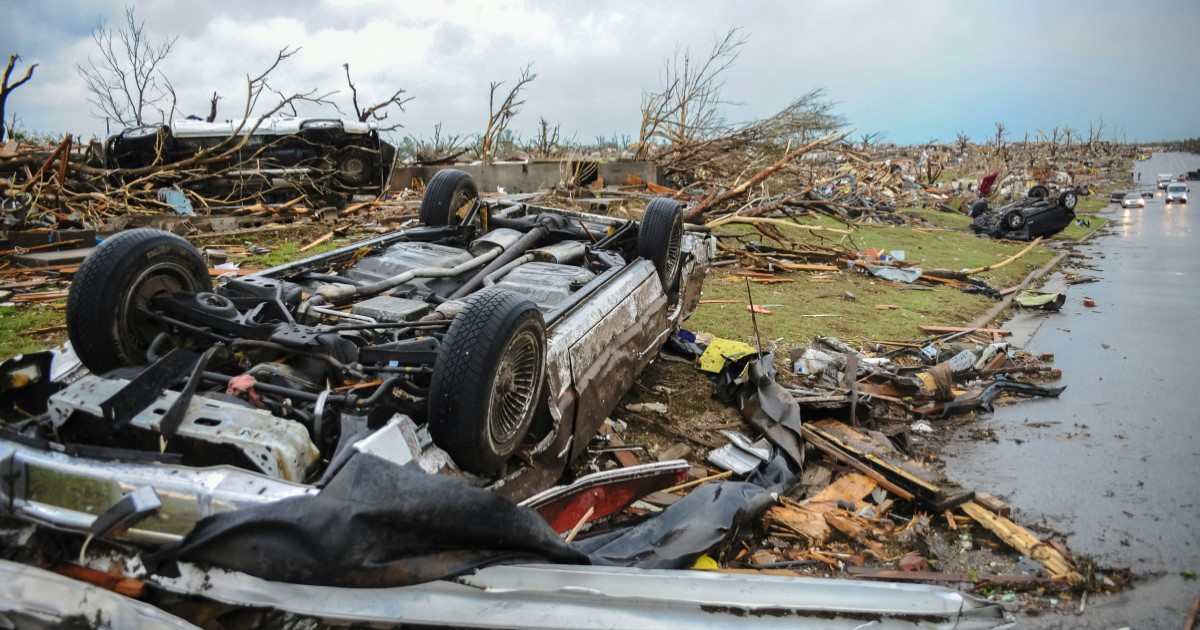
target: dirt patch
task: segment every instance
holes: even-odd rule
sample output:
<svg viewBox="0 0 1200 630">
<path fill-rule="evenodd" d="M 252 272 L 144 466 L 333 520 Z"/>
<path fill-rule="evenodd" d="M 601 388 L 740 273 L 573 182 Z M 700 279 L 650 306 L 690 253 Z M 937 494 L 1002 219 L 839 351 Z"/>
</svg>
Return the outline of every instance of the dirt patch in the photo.
<svg viewBox="0 0 1200 630">
<path fill-rule="evenodd" d="M 754 430 L 741 419 L 737 411 L 712 397 L 713 385 L 694 365 L 669 359 L 659 359 L 650 365 L 641 375 L 613 413 L 614 418 L 626 424 L 621 436 L 626 443 L 641 445 L 646 449 L 638 455 L 642 461 L 656 461 L 663 452 L 676 444 L 682 443 L 690 446 L 692 454 L 688 459 L 695 461 L 703 461 L 706 449 L 723 445 L 728 441 L 718 432 L 722 429 L 733 429 L 748 433 Z M 638 405 L 660 403 L 666 405 L 667 414 L 649 410 L 637 410 Z"/>
</svg>

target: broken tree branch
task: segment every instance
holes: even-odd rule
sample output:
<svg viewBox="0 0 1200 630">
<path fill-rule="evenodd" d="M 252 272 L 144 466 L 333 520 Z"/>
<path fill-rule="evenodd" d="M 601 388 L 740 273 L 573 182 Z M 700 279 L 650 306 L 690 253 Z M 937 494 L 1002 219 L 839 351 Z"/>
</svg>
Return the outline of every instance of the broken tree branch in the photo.
<svg viewBox="0 0 1200 630">
<path fill-rule="evenodd" d="M 789 152 L 772 165 L 764 169 L 751 178 L 727 191 L 703 198 L 696 206 L 688 210 L 685 214 L 685 221 L 694 222 L 706 212 L 718 205 L 743 194 L 752 187 L 758 184 L 796 158 L 818 147 L 842 140 L 854 131 L 850 130 L 841 132 L 833 131 L 818 139 Z"/>
</svg>

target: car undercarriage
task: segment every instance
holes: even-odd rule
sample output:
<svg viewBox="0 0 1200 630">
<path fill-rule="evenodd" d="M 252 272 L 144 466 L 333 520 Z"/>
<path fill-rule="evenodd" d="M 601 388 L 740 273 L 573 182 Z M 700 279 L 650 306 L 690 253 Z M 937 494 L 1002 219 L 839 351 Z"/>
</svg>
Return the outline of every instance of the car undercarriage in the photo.
<svg viewBox="0 0 1200 630">
<path fill-rule="evenodd" d="M 309 484 L 331 476 L 352 450 L 384 451 L 401 462 L 417 459 L 428 472 L 446 472 L 518 500 L 550 486 L 582 450 L 636 376 L 696 302 L 708 253 L 704 233 L 684 231 L 678 203 L 664 198 L 651 201 L 641 223 L 525 205 L 484 202 L 467 174 L 445 169 L 430 181 L 420 212 L 421 224 L 256 274 L 219 276 L 214 287 L 204 258 L 182 238 L 156 230 L 131 230 L 107 239 L 81 267 L 67 304 L 68 330 L 75 351 L 89 372 L 47 398 L 44 407 L 21 410 L 32 415 L 4 429 L 27 440 L 138 453 L 141 459 L 186 467 L 230 466 L 282 482 Z"/>
</svg>

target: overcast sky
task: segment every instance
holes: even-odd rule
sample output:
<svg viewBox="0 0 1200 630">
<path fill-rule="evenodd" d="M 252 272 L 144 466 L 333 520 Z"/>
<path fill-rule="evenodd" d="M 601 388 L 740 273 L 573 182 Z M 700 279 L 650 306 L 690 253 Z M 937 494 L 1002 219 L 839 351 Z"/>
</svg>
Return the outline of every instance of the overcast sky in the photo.
<svg viewBox="0 0 1200 630">
<path fill-rule="evenodd" d="M 960 130 L 979 140 L 993 133 L 995 121 L 1004 122 L 1015 136 L 1064 124 L 1084 131 L 1102 118 L 1107 130 L 1124 130 L 1128 141 L 1200 136 L 1200 86 L 1195 70 L 1200 54 L 1200 3 L 1195 0 L 1007 0 L 999 2 L 866 0 L 773 2 L 696 0 L 559 2 L 394 0 L 208 0 L 204 2 L 137 1 L 136 14 L 155 38 L 179 36 L 163 71 L 176 88 L 182 113 L 205 116 L 212 91 L 222 94 L 220 119 L 240 116 L 247 74 L 262 71 L 283 45 L 302 48 L 272 75 L 272 86 L 285 92 L 342 90 L 334 98 L 349 103 L 341 66 L 350 63 L 362 102 L 385 97 L 400 86 L 416 98 L 391 119 L 404 125 L 402 132 L 428 137 L 439 120 L 447 133 L 473 134 L 487 121 L 489 81 L 514 80 L 528 61 L 539 76 L 528 90 L 525 108 L 510 127 L 528 137 L 542 116 L 585 143 L 614 133 L 636 135 L 641 93 L 657 87 L 663 61 L 679 46 L 702 52 L 731 26 L 742 26 L 749 39 L 726 82 L 727 118 L 741 121 L 769 115 L 806 91 L 820 87 L 859 132 L 884 132 L 891 142 L 952 141 Z M 39 64 L 33 80 L 10 95 L 8 109 L 26 130 L 104 134 L 104 122 L 94 118 L 75 65 L 97 55 L 90 33 L 100 19 L 122 23 L 123 0 L 8 0 L 0 50 Z"/>
</svg>

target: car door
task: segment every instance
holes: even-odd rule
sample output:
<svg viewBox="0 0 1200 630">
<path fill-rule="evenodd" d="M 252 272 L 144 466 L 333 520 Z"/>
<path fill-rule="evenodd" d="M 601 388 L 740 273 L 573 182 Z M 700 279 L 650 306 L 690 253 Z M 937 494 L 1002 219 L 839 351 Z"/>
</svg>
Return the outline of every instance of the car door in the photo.
<svg viewBox="0 0 1200 630">
<path fill-rule="evenodd" d="M 560 400 L 574 399 L 574 422 L 563 422 L 565 428 L 570 427 L 574 438 L 570 447 L 571 460 L 583 451 L 603 421 L 614 409 L 642 369 L 652 360 L 659 341 L 669 332 L 666 309 L 667 299 L 652 262 L 639 260 L 626 267 L 552 326 L 550 345 L 565 349 L 566 366 L 558 368 L 558 379 L 551 375 L 551 397 Z M 557 393 L 554 381 L 560 381 L 569 376 L 570 383 L 557 382 Z"/>
</svg>

